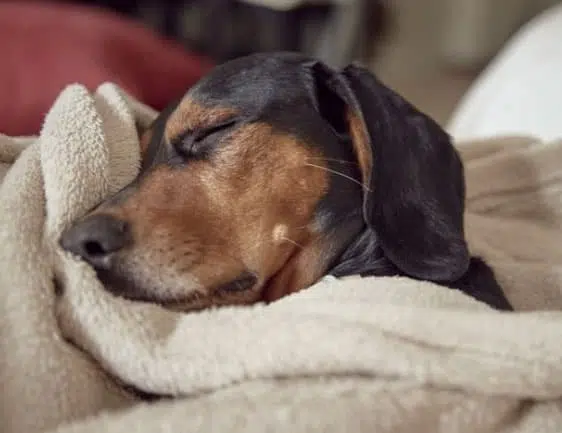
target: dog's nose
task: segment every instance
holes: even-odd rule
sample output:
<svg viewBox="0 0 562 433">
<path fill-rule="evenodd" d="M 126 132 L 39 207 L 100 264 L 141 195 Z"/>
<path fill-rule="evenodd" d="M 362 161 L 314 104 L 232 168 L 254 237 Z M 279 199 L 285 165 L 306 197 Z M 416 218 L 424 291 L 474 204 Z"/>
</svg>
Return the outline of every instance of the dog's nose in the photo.
<svg viewBox="0 0 562 433">
<path fill-rule="evenodd" d="M 124 221 L 118 219 L 109 215 L 100 214 L 87 217 L 67 230 L 61 235 L 60 244 L 62 248 L 70 252 L 79 256 L 96 268 L 108 268 L 110 265 L 110 259 L 115 253 L 123 249 L 130 244 L 132 239 L 128 224 Z"/>
</svg>

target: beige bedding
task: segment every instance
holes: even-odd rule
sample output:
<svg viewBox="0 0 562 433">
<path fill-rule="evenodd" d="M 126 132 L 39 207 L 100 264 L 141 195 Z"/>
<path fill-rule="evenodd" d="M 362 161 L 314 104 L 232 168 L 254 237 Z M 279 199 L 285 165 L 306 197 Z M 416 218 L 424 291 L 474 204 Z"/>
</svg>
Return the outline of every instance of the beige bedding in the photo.
<svg viewBox="0 0 562 433">
<path fill-rule="evenodd" d="M 459 145 L 466 164 L 468 191 L 467 237 L 474 252 L 484 255 L 494 267 L 518 313 L 498 313 L 456 291 L 403 278 L 326 278 L 311 288 L 267 306 L 226 308 L 190 314 L 171 313 L 153 305 L 120 300 L 102 290 L 91 268 L 60 252 L 55 241 L 61 231 L 74 219 L 133 178 L 140 161 L 134 120 L 147 123 L 155 114 L 120 92 L 114 85 L 105 84 L 93 95 L 77 84 L 66 89 L 53 105 L 40 136 L 21 140 L 0 136 L 0 403 L 0 431 L 4 433 L 67 432 L 289 432 L 523 432 L 560 433 L 562 423 L 562 142 L 542 143 L 522 137 Z M 65 294 L 56 298 L 53 276 L 64 282 Z"/>
</svg>

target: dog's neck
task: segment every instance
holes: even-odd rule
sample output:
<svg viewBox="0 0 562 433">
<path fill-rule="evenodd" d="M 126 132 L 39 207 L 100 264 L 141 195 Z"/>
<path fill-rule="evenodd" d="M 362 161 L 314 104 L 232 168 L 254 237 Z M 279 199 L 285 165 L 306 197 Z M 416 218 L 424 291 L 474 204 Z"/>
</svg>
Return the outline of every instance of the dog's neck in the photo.
<svg viewBox="0 0 562 433">
<path fill-rule="evenodd" d="M 376 276 L 387 276 L 399 274 L 399 272 L 395 265 L 386 257 L 377 239 L 376 233 L 370 228 L 363 226 L 362 230 L 349 242 L 341 254 L 336 258 L 328 272 L 328 274 L 338 277 L 357 275 L 365 276 L 369 275 Z"/>
</svg>

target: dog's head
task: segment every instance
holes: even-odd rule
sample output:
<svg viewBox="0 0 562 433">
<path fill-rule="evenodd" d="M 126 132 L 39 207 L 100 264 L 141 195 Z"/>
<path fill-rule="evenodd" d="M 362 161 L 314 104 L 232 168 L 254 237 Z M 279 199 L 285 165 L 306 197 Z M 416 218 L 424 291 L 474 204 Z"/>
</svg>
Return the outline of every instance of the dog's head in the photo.
<svg viewBox="0 0 562 433">
<path fill-rule="evenodd" d="M 308 286 L 326 274 L 396 273 L 433 281 L 454 281 L 465 273 L 470 262 L 463 231 L 464 185 L 462 164 L 445 131 L 362 68 L 353 65 L 336 72 L 321 63 L 296 54 L 280 53 L 252 55 L 217 67 L 160 116 L 142 138 L 142 169 L 136 180 L 62 234 L 61 245 L 93 265 L 108 289 L 128 298 L 158 302 L 171 308 L 188 309 L 228 303 L 246 303 L 274 299 Z"/>
</svg>

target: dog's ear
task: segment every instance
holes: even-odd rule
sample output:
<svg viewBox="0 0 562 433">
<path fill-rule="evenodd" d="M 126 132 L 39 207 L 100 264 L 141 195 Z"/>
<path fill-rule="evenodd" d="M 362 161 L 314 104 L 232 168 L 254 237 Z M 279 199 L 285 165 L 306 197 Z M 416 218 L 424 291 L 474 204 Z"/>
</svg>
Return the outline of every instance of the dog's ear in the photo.
<svg viewBox="0 0 562 433">
<path fill-rule="evenodd" d="M 321 63 L 315 63 L 310 67 L 315 81 L 318 109 L 337 131 L 345 127 L 350 137 L 360 168 L 364 190 L 363 212 L 366 224 L 375 234 L 387 258 L 405 274 L 417 278 L 436 281 L 454 281 L 467 271 L 470 259 L 464 235 L 464 176 L 462 163 L 446 132 L 436 123 L 383 84 L 366 69 L 352 64 L 340 72 L 333 71 Z"/>
</svg>

